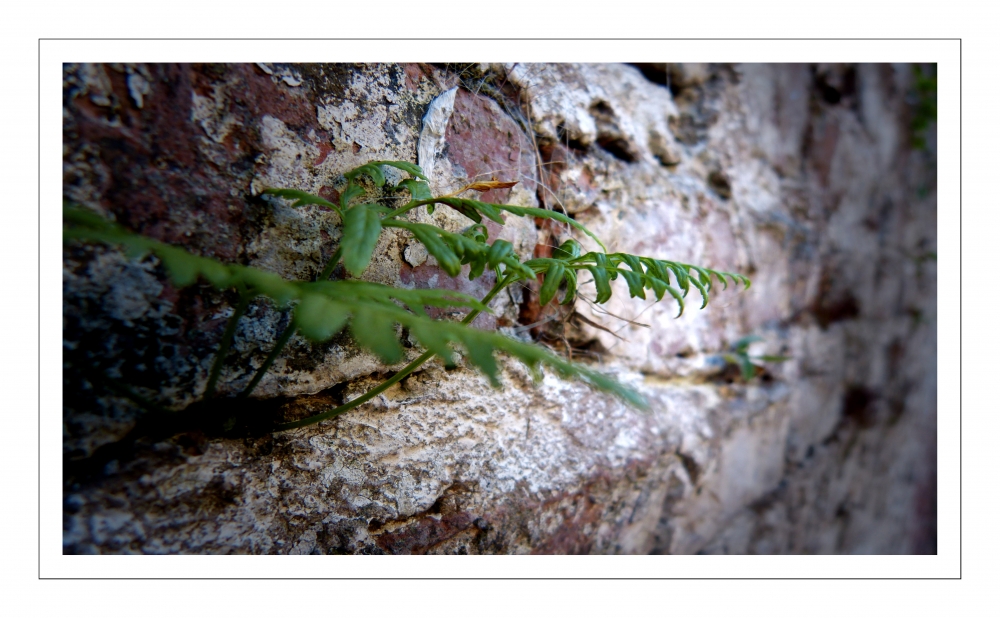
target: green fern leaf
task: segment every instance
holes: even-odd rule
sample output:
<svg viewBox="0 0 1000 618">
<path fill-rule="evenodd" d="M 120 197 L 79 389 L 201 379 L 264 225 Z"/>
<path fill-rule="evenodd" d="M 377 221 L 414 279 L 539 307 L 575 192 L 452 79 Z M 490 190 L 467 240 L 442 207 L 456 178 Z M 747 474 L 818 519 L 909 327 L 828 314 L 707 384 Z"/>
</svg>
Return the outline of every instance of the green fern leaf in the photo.
<svg viewBox="0 0 1000 618">
<path fill-rule="evenodd" d="M 710 291 L 712 287 L 712 281 L 708 271 L 704 268 L 698 266 L 690 265 L 685 265 L 694 270 L 695 270 L 698 275 L 698 281 L 704 286 L 705 290 Z"/>
<path fill-rule="evenodd" d="M 496 268 L 506 257 L 513 255 L 513 245 L 509 241 L 498 239 L 491 246 L 487 254 L 486 258 L 488 265 L 492 268 Z"/>
<path fill-rule="evenodd" d="M 679 306 L 679 311 L 675 318 L 679 318 L 683 313 L 685 307 L 683 299 L 684 297 L 682 293 L 678 290 L 670 285 L 666 285 L 665 290 L 667 292 L 675 299 Z"/>
<path fill-rule="evenodd" d="M 650 276 L 645 279 L 646 282 L 645 287 L 653 291 L 657 301 L 661 301 L 669 286 L 660 279 Z"/>
<path fill-rule="evenodd" d="M 539 302 L 541 306 L 547 305 L 554 297 L 566 273 L 566 268 L 561 262 L 554 260 L 545 260 L 548 264 L 548 270 L 546 271 L 544 281 L 541 287 L 539 295 Z"/>
<path fill-rule="evenodd" d="M 741 338 L 732 344 L 732 349 L 739 353 L 745 353 L 747 350 L 750 344 L 758 341 L 762 341 L 761 337 L 754 335 L 748 335 Z"/>
<path fill-rule="evenodd" d="M 647 274 L 665 283 L 669 284 L 670 278 L 668 272 L 668 270 L 663 262 L 655 259 L 642 257 L 644 258 L 640 258 L 641 263 L 646 266 Z"/>
<path fill-rule="evenodd" d="M 469 280 L 472 281 L 482 276 L 485 271 L 487 265 L 486 256 L 480 255 L 468 262 L 470 266 L 469 276 Z"/>
<path fill-rule="evenodd" d="M 638 297 L 645 300 L 644 285 L 642 275 L 630 270 L 619 269 L 618 271 L 626 281 L 629 289 L 630 297 Z"/>
<path fill-rule="evenodd" d="M 678 302 L 681 316 L 684 309 L 683 299 L 692 285 L 698 288 L 707 306 L 712 274 L 726 287 L 726 276 L 748 288 L 751 282 L 745 276 L 625 254 L 589 253 L 581 258 L 579 242 L 570 238 L 553 252 L 553 258 L 520 262 L 508 240 L 487 244 L 488 235 L 481 224 L 483 216 L 503 225 L 503 212 L 558 221 L 584 232 L 604 249 L 602 242 L 581 224 L 563 214 L 537 208 L 493 204 L 450 197 L 432 198 L 422 170 L 409 162 L 375 161 L 344 174 L 350 182 L 340 197 L 343 210 L 321 198 L 293 190 L 268 189 L 266 193 L 295 201 L 293 205 L 314 204 L 342 211 L 343 227 L 341 250 L 347 271 L 358 277 L 369 264 L 383 227 L 402 227 L 411 232 L 452 276 L 458 275 L 462 264 L 469 264 L 472 279 L 481 276 L 490 265 L 506 283 L 534 279 L 537 273 L 545 274 L 539 296 L 543 306 L 554 300 L 563 281 L 567 282 L 562 304 L 573 303 L 578 285 L 577 270 L 587 268 L 594 277 L 598 303 L 608 301 L 612 293 L 610 282 L 620 274 L 626 279 L 631 296 L 645 298 L 644 289 L 651 289 L 659 301 L 668 293 Z M 392 364 L 404 355 L 396 334 L 396 323 L 408 328 L 414 339 L 450 364 L 455 356 L 451 344 L 461 344 L 471 364 L 483 371 L 495 386 L 500 381 L 494 351 L 502 351 L 515 355 L 536 374 L 539 365 L 545 364 L 564 376 L 580 378 L 597 387 L 611 391 L 641 407 L 643 399 L 607 376 L 568 362 L 544 349 L 454 322 L 430 320 L 423 309 L 428 306 L 486 308 L 472 297 L 444 290 L 404 290 L 357 281 L 303 283 L 286 281 L 274 274 L 240 266 L 228 266 L 121 230 L 109 221 L 91 213 L 68 213 L 65 237 L 124 245 L 130 253 L 154 252 L 177 285 L 191 285 L 201 276 L 219 288 L 239 284 L 273 299 L 280 306 L 289 306 L 297 299 L 294 322 L 305 337 L 317 341 L 328 340 L 348 324 L 356 342 Z M 398 214 L 425 203 L 431 209 L 436 201 L 454 208 L 477 223 L 460 235 L 432 226 L 398 221 L 389 209 L 375 204 L 346 205 L 365 191 L 353 181 L 364 173 L 380 188 L 386 181 L 381 165 L 387 165 L 411 174 L 394 188 L 407 187 L 412 199 Z M 669 286 L 671 272 L 680 289 Z"/>
<path fill-rule="evenodd" d="M 481 244 L 486 244 L 489 236 L 489 230 L 483 224 L 475 224 L 466 229 L 462 234 L 463 237 L 469 238 Z"/>
<path fill-rule="evenodd" d="M 610 286 L 608 271 L 604 268 L 594 265 L 586 266 L 593 276 L 596 290 L 596 303 L 601 304 L 606 303 L 612 297 L 612 290 Z"/>
<path fill-rule="evenodd" d="M 581 245 L 573 238 L 567 240 L 558 247 L 553 250 L 552 255 L 553 259 L 561 260 L 565 261 L 574 259 L 580 257 L 581 253 Z"/>
<path fill-rule="evenodd" d="M 483 215 L 501 225 L 504 225 L 504 221 L 495 205 L 476 200 L 450 197 L 434 198 L 435 202 L 444 204 L 456 210 L 479 225 L 482 221 L 482 215 Z"/>
<path fill-rule="evenodd" d="M 349 312 L 340 304 L 334 302 L 320 294 L 307 294 L 295 308 L 294 319 L 300 333 L 311 340 L 320 342 L 328 340 L 342 330 L 350 316 Z"/>
<path fill-rule="evenodd" d="M 567 269 L 565 272 L 565 278 L 567 285 L 564 300 L 559 304 L 566 305 L 570 304 L 575 300 L 577 284 L 577 279 L 575 270 L 571 269 Z"/>
<path fill-rule="evenodd" d="M 453 278 L 461 272 L 461 260 L 451 247 L 447 244 L 436 234 L 437 228 L 415 224 L 406 228 L 423 244 L 431 255 L 435 257 L 441 267 Z"/>
<path fill-rule="evenodd" d="M 516 273 L 521 280 L 532 280 L 537 277 L 537 273 L 529 266 L 519 261 L 515 255 L 509 255 L 501 260 L 501 263 L 507 266 L 510 272 Z"/>
<path fill-rule="evenodd" d="M 365 189 L 357 184 L 349 183 L 340 196 L 340 201 L 342 208 L 346 210 L 350 201 L 355 198 L 365 193 Z"/>
<path fill-rule="evenodd" d="M 351 322 L 350 328 L 352 336 L 358 344 L 378 355 L 387 364 L 393 364 L 398 362 L 402 359 L 403 351 L 397 339 L 393 320 L 383 313 L 373 312 L 355 311 L 355 317 Z"/>
<path fill-rule="evenodd" d="M 486 236 L 474 230 L 462 235 L 450 233 L 435 226 L 388 218 L 382 220 L 382 226 L 402 228 L 409 231 L 426 246 L 428 250 L 451 276 L 457 276 L 461 269 L 461 264 L 474 264 L 473 272 L 477 272 L 476 277 L 482 274 L 490 247 L 483 242 Z"/>
<path fill-rule="evenodd" d="M 345 268 L 354 276 L 360 276 L 371 261 L 372 255 L 381 232 L 382 226 L 379 209 L 384 208 L 373 204 L 359 204 L 347 210 L 344 214 L 343 236 L 341 240 L 341 246 Z"/>
<path fill-rule="evenodd" d="M 706 269 L 710 274 L 714 274 L 718 280 L 722 283 L 724 291 L 728 288 L 728 284 L 725 278 L 724 273 L 710 269 Z"/>
<path fill-rule="evenodd" d="M 429 185 L 425 182 L 421 182 L 414 179 L 404 179 L 397 184 L 395 188 L 397 190 L 404 188 L 408 189 L 411 196 L 411 200 L 427 200 L 433 198 Z"/>
<path fill-rule="evenodd" d="M 261 193 L 293 200 L 292 207 L 297 207 L 310 204 L 317 205 L 339 212 L 342 210 L 336 205 L 320 197 L 301 191 L 293 189 L 287 189 L 267 188 Z"/>
<path fill-rule="evenodd" d="M 300 297 L 298 288 L 292 283 L 285 280 L 276 274 L 252 268 L 232 267 L 237 274 L 237 278 L 259 293 L 267 296 L 274 300 L 279 307 L 286 307 L 294 300 Z"/>
<path fill-rule="evenodd" d="M 316 290 L 335 300 L 346 302 L 360 300 L 384 303 L 388 306 L 395 306 L 393 300 L 399 301 L 411 307 L 426 306 L 449 307 L 465 307 L 487 312 L 491 311 L 477 299 L 460 292 L 444 289 L 413 289 L 397 288 L 374 283 L 352 280 L 330 281 L 297 284 L 308 291 Z"/>
<path fill-rule="evenodd" d="M 683 266 L 677 263 L 671 262 L 665 262 L 666 266 L 673 272 L 677 280 L 678 286 L 682 291 L 685 297 L 689 293 L 690 287 L 690 278 L 688 274 L 688 270 Z"/>
<path fill-rule="evenodd" d="M 223 290 L 231 287 L 234 283 L 234 275 L 230 268 L 223 264 L 214 260 L 208 259 L 202 259 L 199 268 L 201 275 L 212 284 L 217 290 Z"/>
<path fill-rule="evenodd" d="M 69 223 L 85 227 L 93 230 L 112 231 L 117 229 L 118 227 L 114 222 L 98 214 L 78 206 L 70 202 L 64 200 L 63 218 L 65 223 Z"/>
<path fill-rule="evenodd" d="M 426 181 L 428 179 L 424 174 L 421 167 L 415 164 L 403 161 L 380 161 L 378 163 L 396 168 L 406 172 L 415 177 Z"/>
<path fill-rule="evenodd" d="M 402 350 L 397 339 L 394 324 L 398 323 L 409 329 L 420 343 L 450 363 L 454 355 L 447 342 L 460 342 L 467 352 L 471 363 L 482 370 L 495 385 L 500 375 L 492 352 L 499 350 L 513 355 L 523 362 L 536 374 L 539 363 L 551 367 L 564 377 L 582 379 L 595 387 L 615 394 L 637 407 L 645 407 L 644 398 L 611 378 L 585 367 L 571 363 L 539 347 L 514 340 L 494 332 L 477 330 L 461 323 L 434 320 L 402 309 L 394 302 L 399 301 L 411 306 L 432 305 L 468 306 L 478 309 L 486 309 L 479 302 L 465 295 L 445 290 L 406 290 L 357 281 L 289 282 L 274 274 L 248 267 L 221 265 L 231 270 L 234 284 L 239 282 L 249 286 L 257 293 L 270 297 L 281 307 L 297 299 L 301 300 L 295 311 L 295 318 L 305 336 L 318 341 L 331 337 L 342 328 L 347 313 L 364 316 L 363 320 L 356 318 L 350 321 L 350 331 L 359 345 L 376 353 L 386 362 L 393 363 L 402 358 Z M 67 228 L 64 232 L 68 240 L 76 239 L 139 247 L 148 247 L 160 256 L 160 249 L 166 248 L 167 259 L 180 264 L 182 269 L 193 264 L 203 272 L 207 269 L 197 264 L 211 259 L 190 255 L 185 260 L 182 249 L 170 247 L 156 241 L 122 231 L 102 222 L 95 222 L 106 229 Z M 534 269 L 509 255 L 501 260 L 511 271 L 524 272 L 526 278 L 534 278 Z M 190 279 L 189 273 L 182 280 Z"/>
<path fill-rule="evenodd" d="M 520 216 L 527 216 L 555 220 L 569 225 L 583 232 L 595 241 L 602 250 L 606 252 L 606 248 L 599 238 L 584 226 L 578 222 L 558 212 L 532 207 L 525 207 L 506 205 L 496 205 L 495 208 Z"/>
<path fill-rule="evenodd" d="M 174 285 L 178 287 L 185 287 L 197 282 L 199 271 L 196 256 L 182 250 L 167 246 L 161 246 L 155 251 L 168 273 Z"/>
<path fill-rule="evenodd" d="M 442 359 L 447 366 L 455 366 L 455 357 L 454 352 L 450 347 L 448 334 L 440 329 L 435 327 L 436 322 L 425 323 L 424 321 L 410 326 L 410 333 L 416 338 L 419 343 Z"/>
<path fill-rule="evenodd" d="M 741 275 L 733 273 L 726 272 L 725 275 L 730 278 L 733 283 L 738 286 L 745 283 L 749 281 L 749 280 L 744 281 L 745 278 Z"/>
<path fill-rule="evenodd" d="M 691 284 L 695 286 L 699 291 L 702 297 L 703 301 L 701 307 L 702 309 L 706 307 L 709 301 L 709 296 L 708 291 L 706 287 L 701 280 L 697 278 L 691 277 L 689 280 Z"/>
<path fill-rule="evenodd" d="M 617 268 L 615 269 L 605 253 L 595 253 L 593 252 L 584 257 L 588 257 L 592 259 L 597 267 L 605 270 L 611 280 L 616 280 L 618 276 Z"/>
<path fill-rule="evenodd" d="M 383 187 L 386 181 L 384 174 L 381 169 L 382 165 L 390 166 L 405 171 L 415 177 L 427 180 L 420 167 L 412 163 L 397 161 L 373 161 L 358 167 L 346 173 L 344 177 L 351 181 L 362 175 L 369 175 L 377 187 Z"/>
<path fill-rule="evenodd" d="M 469 328 L 465 330 L 470 332 L 462 332 L 465 336 L 461 339 L 471 363 L 482 371 L 488 378 L 492 386 L 496 387 L 500 386 L 498 366 L 493 354 L 493 345 L 489 342 L 475 336 L 474 329 Z"/>
<path fill-rule="evenodd" d="M 619 254 L 613 254 L 618 257 L 629 266 L 632 271 L 640 275 L 644 275 L 645 274 L 639 257 L 634 255 L 618 253 Z"/>
<path fill-rule="evenodd" d="M 365 164 L 345 173 L 345 178 L 349 181 L 353 182 L 359 175 L 368 175 L 377 187 L 381 187 L 385 185 L 386 180 L 381 168 L 382 162 L 376 161 Z"/>
<path fill-rule="evenodd" d="M 366 306 L 358 310 L 368 315 L 381 315 L 406 327 L 423 343 L 425 337 L 429 343 L 436 339 L 439 350 L 448 341 L 459 341 L 470 356 L 470 362 L 482 370 L 497 385 L 499 373 L 493 354 L 494 349 L 511 354 L 533 369 L 541 363 L 553 368 L 563 377 L 581 379 L 600 389 L 613 393 L 639 408 L 646 407 L 645 400 L 638 394 L 614 380 L 586 367 L 569 362 L 539 346 L 520 342 L 491 331 L 482 331 L 457 322 L 437 321 L 414 315 L 394 306 Z M 445 356 L 434 350 L 440 356 Z"/>
</svg>

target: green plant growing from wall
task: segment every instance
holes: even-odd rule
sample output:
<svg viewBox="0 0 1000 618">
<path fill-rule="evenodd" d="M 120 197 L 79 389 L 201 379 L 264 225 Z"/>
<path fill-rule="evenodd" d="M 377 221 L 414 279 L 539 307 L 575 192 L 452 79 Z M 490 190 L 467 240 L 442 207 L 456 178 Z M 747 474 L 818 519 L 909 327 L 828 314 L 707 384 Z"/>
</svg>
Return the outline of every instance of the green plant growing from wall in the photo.
<svg viewBox="0 0 1000 618">
<path fill-rule="evenodd" d="M 437 355 L 448 365 L 455 364 L 459 345 L 470 363 L 484 373 L 494 386 L 499 386 L 499 370 L 493 353 L 501 351 L 522 360 L 537 378 L 541 364 L 550 367 L 563 377 L 579 379 L 643 408 L 643 397 L 600 372 L 566 360 L 542 347 L 469 326 L 507 286 L 542 278 L 538 302 L 543 306 L 561 297 L 562 305 L 574 302 L 583 270 L 591 275 L 597 303 L 606 303 L 612 296 L 611 280 L 623 278 L 631 296 L 645 299 L 648 291 L 659 301 L 669 295 L 677 304 L 681 315 L 689 290 L 698 289 L 702 309 L 708 304 L 714 278 L 726 288 L 728 281 L 750 287 L 747 277 L 679 262 L 608 252 L 602 242 L 581 224 L 563 214 L 538 208 L 492 204 L 455 196 L 433 197 L 420 166 L 400 161 L 373 161 L 345 174 L 347 184 L 337 203 L 294 189 L 268 189 L 263 193 L 292 201 L 294 206 L 315 205 L 337 213 L 344 229 L 338 247 L 315 281 L 291 281 L 266 271 L 206 258 L 129 231 L 99 215 L 73 204 L 64 205 L 64 239 L 68 242 L 97 242 L 124 247 L 127 255 L 137 258 L 151 253 L 159 259 L 175 286 L 184 288 L 204 279 L 220 290 L 235 289 L 240 297 L 226 326 L 207 379 L 201 403 L 219 401 L 217 386 L 240 320 L 253 299 L 262 296 L 293 315 L 262 365 L 235 400 L 246 401 L 296 332 L 314 342 L 325 342 L 347 328 L 358 345 L 375 353 L 388 365 L 402 361 L 404 352 L 397 337 L 396 325 L 401 325 L 426 351 L 378 386 L 343 405 L 297 421 L 272 424 L 270 431 L 297 429 L 343 414 L 373 399 Z M 352 277 L 360 277 L 370 262 L 381 232 L 389 227 L 404 230 L 424 245 L 448 276 L 456 277 L 467 264 L 471 281 L 483 276 L 489 269 L 497 281 L 481 300 L 449 290 L 399 288 L 356 280 L 329 280 L 339 262 Z M 520 261 L 509 241 L 498 239 L 490 243 L 484 217 L 504 226 L 503 214 L 553 219 L 589 236 L 602 250 L 583 253 L 579 242 L 570 239 L 554 250 L 551 257 Z M 366 175 L 376 187 L 385 187 L 384 165 L 410 174 L 392 188 L 409 193 L 410 201 L 395 209 L 362 200 L 368 193 L 359 179 Z M 431 212 L 438 204 L 455 209 L 473 223 L 464 233 L 452 233 L 437 226 L 405 220 L 405 213 L 424 206 Z M 470 311 L 460 323 L 428 316 L 426 307 L 458 308 Z M 112 389 L 150 410 L 166 411 L 134 394 L 127 386 L 110 381 Z M 512 184 L 480 181 L 464 188 L 483 190 Z M 231 428 L 235 418 L 228 418 L 224 428 Z"/>
<path fill-rule="evenodd" d="M 748 335 L 736 341 L 731 347 L 731 352 L 722 355 L 725 361 L 739 368 L 742 379 L 747 382 L 756 376 L 760 367 L 759 362 L 783 362 L 789 360 L 788 357 L 776 355 L 749 355 L 749 345 L 757 341 L 762 341 L 761 337 L 753 335 Z"/>
</svg>

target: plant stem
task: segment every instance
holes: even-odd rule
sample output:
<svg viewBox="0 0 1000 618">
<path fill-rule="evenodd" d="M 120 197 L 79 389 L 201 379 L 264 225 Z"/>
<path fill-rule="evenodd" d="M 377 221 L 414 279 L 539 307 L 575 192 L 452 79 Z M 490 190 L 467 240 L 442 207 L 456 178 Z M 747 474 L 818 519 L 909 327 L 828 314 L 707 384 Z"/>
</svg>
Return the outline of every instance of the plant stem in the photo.
<svg viewBox="0 0 1000 618">
<path fill-rule="evenodd" d="M 278 356 L 284 347 L 297 330 L 297 325 L 293 317 L 284 330 L 263 364 L 258 370 L 251 381 L 247 386 L 238 396 L 238 398 L 245 398 L 249 396 Z"/>
<path fill-rule="evenodd" d="M 384 220 L 395 218 L 411 210 L 420 206 L 442 203 L 441 200 L 451 196 L 439 196 L 420 200 L 413 200 L 401 207 L 385 214 L 382 218 Z"/>
<path fill-rule="evenodd" d="M 275 426 L 274 431 L 282 431 L 304 427 L 329 419 L 351 410 L 372 399 L 403 379 L 432 357 L 435 353 L 428 351 L 413 361 L 390 378 L 361 396 L 343 405 L 320 414 L 293 422 L 279 424 Z"/>
<path fill-rule="evenodd" d="M 276 425 L 273 431 L 284 431 L 309 426 L 340 415 L 353 409 L 376 397 L 404 379 L 435 355 L 432 351 L 427 351 L 388 379 L 359 397 L 343 405 L 320 414 L 296 421 Z M 491 290 L 480 302 L 484 305 L 488 304 L 502 289 L 508 286 L 515 277 L 515 273 L 509 273 L 502 280 L 498 280 Z M 482 312 L 475 308 L 462 320 L 462 324 L 469 324 Z"/>
<path fill-rule="evenodd" d="M 324 269 L 316 280 L 318 281 L 328 281 L 341 257 L 342 253 L 342 246 L 338 246 L 336 251 L 327 263 Z"/>
<path fill-rule="evenodd" d="M 236 331 L 238 321 L 246 311 L 249 304 L 255 295 L 245 288 L 240 291 L 240 299 L 231 316 L 225 329 L 219 349 L 216 354 L 210 373 L 203 398 L 207 399 L 214 396 L 219 377 Z"/>
<path fill-rule="evenodd" d="M 395 218 L 419 206 L 424 205 L 429 203 L 433 203 L 433 200 L 413 200 L 407 204 L 386 214 L 382 218 L 383 220 Z"/>
</svg>

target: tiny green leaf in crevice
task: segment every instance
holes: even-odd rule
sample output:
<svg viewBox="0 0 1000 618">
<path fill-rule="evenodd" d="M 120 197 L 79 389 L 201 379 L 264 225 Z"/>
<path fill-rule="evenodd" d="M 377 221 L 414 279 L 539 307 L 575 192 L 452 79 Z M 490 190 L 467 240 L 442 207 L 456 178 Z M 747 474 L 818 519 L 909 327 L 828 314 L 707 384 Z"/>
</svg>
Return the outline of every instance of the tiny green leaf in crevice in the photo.
<svg viewBox="0 0 1000 618">
<path fill-rule="evenodd" d="M 261 193 L 293 200 L 292 206 L 297 207 L 310 204 L 317 205 L 327 208 L 336 212 L 341 213 L 340 207 L 318 196 L 294 189 L 285 189 L 267 188 Z"/>
<path fill-rule="evenodd" d="M 411 163 L 400 161 L 373 161 L 358 167 L 346 173 L 344 177 L 353 182 L 359 175 L 368 175 L 377 187 L 384 186 L 386 179 L 382 170 L 382 166 L 388 166 L 396 168 L 406 172 L 415 177 L 424 180 L 428 180 L 419 166 Z"/>
<path fill-rule="evenodd" d="M 357 205 L 347 210 L 344 214 L 344 225 L 341 243 L 344 265 L 348 272 L 355 276 L 360 276 L 370 263 L 374 250 L 382 230 L 380 213 L 387 209 L 379 205 L 366 203 Z"/>
</svg>

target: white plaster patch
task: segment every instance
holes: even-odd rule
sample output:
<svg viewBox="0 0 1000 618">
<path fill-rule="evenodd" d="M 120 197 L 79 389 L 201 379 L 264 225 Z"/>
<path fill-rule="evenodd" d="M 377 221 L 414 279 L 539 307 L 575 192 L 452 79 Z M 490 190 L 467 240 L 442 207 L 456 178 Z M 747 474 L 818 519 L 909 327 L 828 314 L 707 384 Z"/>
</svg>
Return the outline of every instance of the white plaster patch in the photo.
<svg viewBox="0 0 1000 618">
<path fill-rule="evenodd" d="M 216 85 L 213 89 L 213 96 L 202 96 L 192 90 L 191 121 L 200 125 L 210 139 L 216 143 L 221 144 L 226 138 L 233 127 L 240 124 L 233 114 L 228 112 L 228 99 L 225 92 L 225 87 Z"/>
<path fill-rule="evenodd" d="M 113 91 L 110 79 L 104 69 L 100 64 L 85 63 L 80 65 L 79 74 L 84 84 L 86 92 L 93 103 L 97 105 L 106 107 L 112 104 L 111 98 Z"/>
<path fill-rule="evenodd" d="M 335 151 L 360 164 L 371 160 L 392 156 L 394 149 L 388 138 L 386 129 L 390 119 L 399 113 L 399 95 L 390 88 L 388 74 L 357 74 L 353 76 L 343 98 L 324 102 L 317 106 L 317 122 L 332 135 L 331 143 Z M 396 137 L 403 144 L 406 140 L 400 140 L 398 131 Z"/>
<path fill-rule="evenodd" d="M 135 105 L 139 109 L 143 109 L 144 100 L 144 96 L 151 94 L 152 91 L 149 82 L 143 76 L 138 73 L 130 73 L 127 77 L 127 87 Z"/>
<path fill-rule="evenodd" d="M 266 114 L 261 120 L 261 137 L 265 147 L 268 166 L 264 173 L 256 177 L 253 184 L 254 191 L 258 192 L 267 187 L 295 188 L 309 192 L 316 192 L 322 184 L 322 179 L 317 177 L 310 163 L 319 157 L 320 151 L 316 145 L 306 142 L 294 132 L 288 129 L 282 120 Z"/>
<path fill-rule="evenodd" d="M 445 143 L 446 130 L 454 109 L 455 99 L 458 89 L 455 87 L 444 92 L 432 101 L 424 117 L 418 144 L 418 164 L 423 170 L 429 181 L 433 194 L 443 194 L 441 174 L 438 168 L 440 163 L 447 163 L 443 154 Z M 445 182 L 451 182 L 450 172 Z"/>
<path fill-rule="evenodd" d="M 419 266 L 427 261 L 429 256 L 427 249 L 422 243 L 416 242 L 410 242 L 404 251 L 404 257 L 409 264 L 414 267 Z"/>
</svg>

